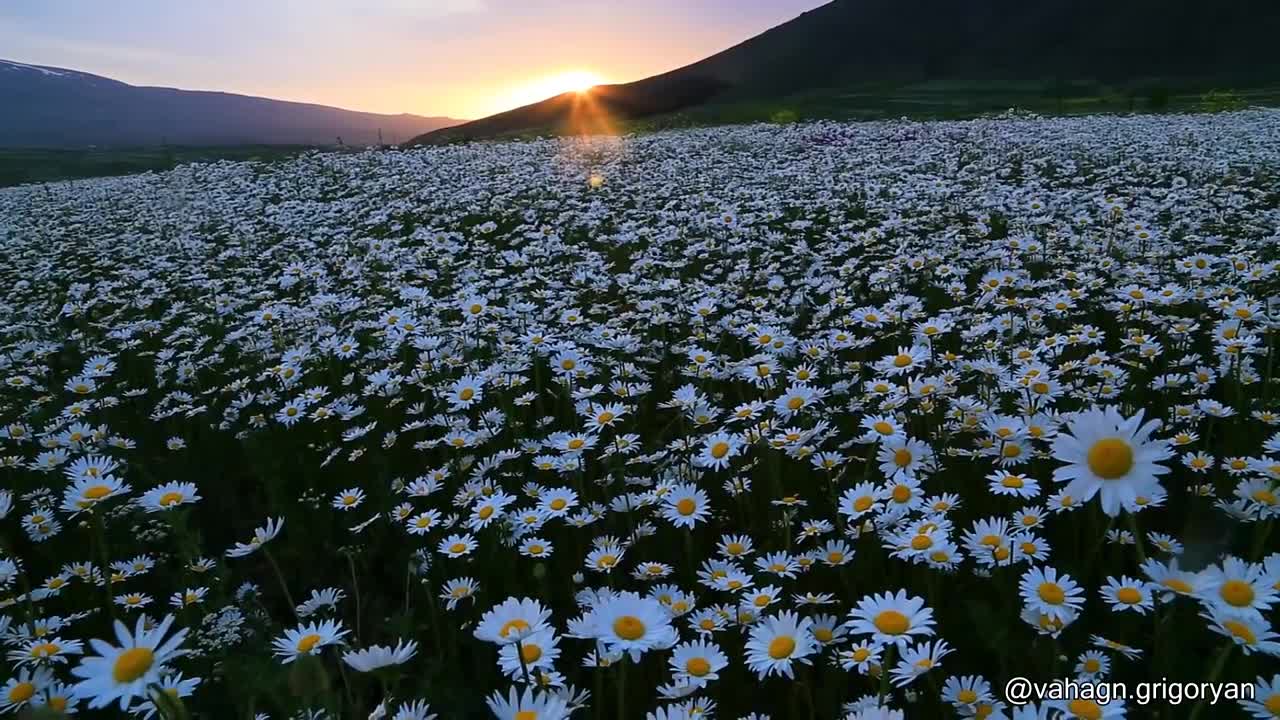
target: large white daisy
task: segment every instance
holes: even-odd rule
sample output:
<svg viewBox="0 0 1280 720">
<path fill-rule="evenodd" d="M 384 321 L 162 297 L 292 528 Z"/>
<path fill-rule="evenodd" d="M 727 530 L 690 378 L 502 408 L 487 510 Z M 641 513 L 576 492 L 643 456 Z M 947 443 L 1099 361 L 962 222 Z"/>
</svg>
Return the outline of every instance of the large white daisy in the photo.
<svg viewBox="0 0 1280 720">
<path fill-rule="evenodd" d="M 1157 463 L 1170 457 L 1173 453 L 1164 440 L 1150 440 L 1150 435 L 1161 424 L 1157 419 L 1142 425 L 1143 411 L 1126 420 L 1114 407 L 1079 412 L 1068 423 L 1068 433 L 1060 434 L 1054 439 L 1052 450 L 1054 457 L 1069 464 L 1054 471 L 1054 481 L 1069 483 L 1063 492 L 1086 502 L 1098 494 L 1104 511 L 1109 517 L 1118 515 L 1123 504 L 1133 504 L 1139 495 L 1149 495 L 1160 486 L 1156 477 L 1169 472 L 1169 467 Z"/>
<path fill-rule="evenodd" d="M 146 618 L 139 618 L 132 635 L 123 623 L 115 621 L 114 628 L 119 647 L 95 638 L 90 643 L 97 656 L 84 657 L 71 673 L 82 680 L 74 686 L 75 697 L 88 700 L 90 709 L 105 707 L 118 699 L 121 710 L 127 710 L 134 697 L 146 697 L 147 686 L 159 681 L 166 671 L 166 663 L 186 653 L 178 648 L 188 634 L 185 628 L 179 630 L 166 640 L 165 636 L 174 622 L 174 616 L 166 616 L 159 625 L 149 631 L 144 629 Z"/>
</svg>

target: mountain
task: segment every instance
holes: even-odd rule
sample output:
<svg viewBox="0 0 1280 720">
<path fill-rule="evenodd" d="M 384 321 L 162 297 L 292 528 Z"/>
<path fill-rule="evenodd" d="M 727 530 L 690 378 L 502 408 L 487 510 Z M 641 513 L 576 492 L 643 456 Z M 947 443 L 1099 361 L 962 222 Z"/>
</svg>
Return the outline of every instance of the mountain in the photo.
<svg viewBox="0 0 1280 720">
<path fill-rule="evenodd" d="M 418 137 L 413 142 L 439 142 L 576 126 L 588 115 L 626 121 L 713 103 L 774 101 L 804 93 L 833 92 L 861 85 L 988 81 L 1052 84 L 1079 82 L 1123 83 L 1144 80 L 1274 82 L 1280 69 L 1280 55 L 1268 49 L 1280 33 L 1280 3 L 1269 0 L 856 0 L 835 0 L 729 49 L 691 65 L 633 83 L 597 87 L 586 97 L 573 93 Z"/>
<path fill-rule="evenodd" d="M 136 86 L 79 71 L 0 60 L 0 147 L 48 147 L 188 145 L 334 145 L 340 136 L 346 144 L 361 145 L 378 142 L 379 129 L 385 142 L 401 142 L 419 134 L 463 122 L 448 118 L 364 113 L 317 105 L 225 93 Z"/>
</svg>

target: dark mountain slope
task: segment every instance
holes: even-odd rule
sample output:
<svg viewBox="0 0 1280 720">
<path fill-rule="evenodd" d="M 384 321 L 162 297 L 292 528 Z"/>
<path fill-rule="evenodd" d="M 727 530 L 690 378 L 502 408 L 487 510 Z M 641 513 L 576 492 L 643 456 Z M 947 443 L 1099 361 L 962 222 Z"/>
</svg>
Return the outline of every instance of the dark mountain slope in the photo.
<svg viewBox="0 0 1280 720">
<path fill-rule="evenodd" d="M 86 73 L 0 60 L 0 147 L 53 147 L 172 145 L 226 145 L 259 144 L 282 145 L 334 144 L 339 136 L 348 144 L 376 143 L 380 128 L 385 142 L 401 142 L 415 135 L 461 122 L 447 118 L 362 113 L 323 106 L 223 93 L 134 86 Z"/>
</svg>

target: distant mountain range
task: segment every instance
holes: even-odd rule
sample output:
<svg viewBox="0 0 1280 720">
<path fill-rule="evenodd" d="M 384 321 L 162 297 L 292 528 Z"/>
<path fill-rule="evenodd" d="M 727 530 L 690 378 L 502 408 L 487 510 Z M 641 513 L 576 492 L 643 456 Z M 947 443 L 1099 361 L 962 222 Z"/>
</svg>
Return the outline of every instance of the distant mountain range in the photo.
<svg viewBox="0 0 1280 720">
<path fill-rule="evenodd" d="M 916 83 L 932 81 L 984 81 L 1052 83 L 1079 81 L 1122 83 L 1146 79 L 1158 82 L 1231 79 L 1240 83 L 1280 81 L 1280 54 L 1273 50 L 1280 33 L 1280 1 L 1259 0 L 835 0 L 734 47 L 686 67 L 628 84 L 599 86 L 586 98 L 574 93 L 416 137 L 415 143 L 443 142 L 580 126 L 592 116 L 631 120 L 717 103 L 774 101 L 804 93 L 831 91 L 867 83 Z"/>
<path fill-rule="evenodd" d="M 389 143 L 403 142 L 419 134 L 463 122 L 452 118 L 364 113 L 317 105 L 225 93 L 136 86 L 79 71 L 0 60 L 0 147 L 33 147 L 64 148 L 92 146 L 219 145 L 334 145 L 340 136 L 344 144 L 363 145 L 383 141 Z"/>
</svg>

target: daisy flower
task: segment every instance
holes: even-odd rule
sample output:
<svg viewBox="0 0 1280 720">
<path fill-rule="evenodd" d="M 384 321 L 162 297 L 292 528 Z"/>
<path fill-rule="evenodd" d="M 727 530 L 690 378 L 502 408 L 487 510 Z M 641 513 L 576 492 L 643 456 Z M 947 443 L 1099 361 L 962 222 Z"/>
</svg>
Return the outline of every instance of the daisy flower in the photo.
<svg viewBox="0 0 1280 720">
<path fill-rule="evenodd" d="M 643 652 L 653 649 L 661 649 L 673 646 L 679 637 L 670 623 L 670 615 L 658 601 L 630 592 L 623 592 L 605 599 L 590 611 L 589 627 L 593 637 L 603 643 L 607 651 L 629 653 L 633 661 L 638 661 Z"/>
<path fill-rule="evenodd" d="M 701 451 L 694 458 L 694 464 L 699 467 L 717 470 L 727 468 L 732 459 L 740 453 L 744 444 L 742 439 L 739 435 L 722 432 L 718 432 L 708 436 L 704 439 Z"/>
<path fill-rule="evenodd" d="M 877 455 L 881 470 L 887 478 L 898 479 L 913 479 L 927 464 L 932 459 L 933 453 L 929 445 L 919 440 L 905 437 L 890 437 L 883 441 Z"/>
<path fill-rule="evenodd" d="M 704 491 L 691 484 L 682 484 L 671 489 L 664 497 L 663 517 L 677 527 L 692 528 L 699 522 L 706 520 L 709 515 L 709 498 Z"/>
<path fill-rule="evenodd" d="M 517 642 L 546 626 L 552 612 L 544 607 L 539 601 L 527 598 L 509 598 L 483 615 L 473 634 L 478 639 L 503 645 Z"/>
<path fill-rule="evenodd" d="M 1269 680 L 1262 676 L 1257 677 L 1253 687 L 1254 691 L 1251 698 L 1240 700 L 1241 706 L 1255 718 L 1262 720 L 1272 720 L 1280 715 L 1280 674 L 1276 674 Z"/>
<path fill-rule="evenodd" d="M 931 609 L 924 607 L 924 599 L 908 596 L 904 589 L 897 592 L 864 597 L 850 613 L 851 619 L 844 625 L 851 633 L 872 636 L 873 641 L 880 644 L 895 644 L 901 651 L 911 642 L 914 636 L 932 636 L 934 622 Z"/>
<path fill-rule="evenodd" d="M 348 511 L 356 508 L 364 501 L 365 493 L 360 488 L 349 488 L 335 495 L 332 502 L 332 507 L 339 510 Z"/>
<path fill-rule="evenodd" d="M 278 535 L 284 524 L 284 517 L 277 519 L 268 519 L 266 525 L 255 530 L 254 536 L 248 544 L 237 543 L 234 547 L 226 552 L 227 557 L 235 558 L 247 556 L 253 553 Z"/>
<path fill-rule="evenodd" d="M 1209 611 L 1201 613 L 1201 617 L 1209 621 L 1209 629 L 1232 640 L 1247 655 L 1257 652 L 1275 657 L 1280 657 L 1280 635 L 1273 631 L 1269 622 L 1260 615 L 1223 610 L 1213 606 Z"/>
<path fill-rule="evenodd" d="M 570 710 L 565 700 L 555 693 L 536 691 L 528 686 L 519 696 L 513 686 L 505 697 L 496 690 L 486 703 L 497 720 L 569 720 Z"/>
<path fill-rule="evenodd" d="M 38 700 L 37 696 L 54 681 L 52 671 L 47 668 L 41 667 L 32 668 L 22 667 L 0 687 L 0 710 L 7 712 L 15 712 Z"/>
<path fill-rule="evenodd" d="M 470 554 L 477 546 L 476 540 L 470 534 L 452 534 L 441 540 L 437 547 L 438 552 L 452 559 L 454 559 Z"/>
<path fill-rule="evenodd" d="M 138 499 L 138 503 L 147 513 L 154 513 L 175 508 L 179 506 L 196 502 L 201 499 L 194 484 L 185 482 L 169 482 L 147 491 Z"/>
<path fill-rule="evenodd" d="M 1164 441 L 1150 439 L 1150 434 L 1161 425 L 1157 419 L 1142 425 L 1143 411 L 1126 420 L 1114 407 L 1078 413 L 1067 422 L 1068 432 L 1059 434 L 1052 443 L 1053 457 L 1068 464 L 1054 471 L 1054 481 L 1067 483 L 1064 493 L 1085 502 L 1098 495 L 1104 511 L 1109 516 L 1116 516 L 1124 504 L 1134 502 L 1139 495 L 1151 495 L 1158 486 L 1158 476 L 1169 472 L 1169 467 L 1157 463 L 1172 456 L 1172 451 Z"/>
<path fill-rule="evenodd" d="M 280 659 L 283 664 L 291 663 L 301 656 L 317 654 L 323 647 L 340 643 L 348 631 L 341 628 L 340 623 L 334 620 L 326 620 L 319 623 L 313 623 L 286 630 L 283 636 L 273 640 L 274 655 Z"/>
<path fill-rule="evenodd" d="M 1108 577 L 1106 586 L 1100 589 L 1099 594 L 1114 610 L 1119 611 L 1129 610 L 1145 615 L 1153 606 L 1152 596 L 1147 588 L 1147 584 L 1125 576 L 1119 578 Z"/>
<path fill-rule="evenodd" d="M 119 647 L 95 638 L 89 642 L 96 655 L 84 657 L 72 671 L 73 676 L 82 679 L 72 688 L 76 698 L 88 701 L 90 709 L 103 708 L 118 700 L 119 708 L 127 712 L 134 697 L 146 697 L 147 687 L 159 681 L 166 671 L 166 663 L 187 653 L 179 648 L 186 636 L 187 629 L 181 629 L 165 639 L 174 621 L 174 615 L 165 617 L 154 629 L 146 630 L 146 617 L 138 618 L 133 633 L 119 620 L 113 624 Z"/>
<path fill-rule="evenodd" d="M 466 599 L 473 598 L 475 593 L 479 588 L 478 584 L 472 577 L 449 580 L 443 587 L 440 598 L 445 601 L 449 610 L 455 609 L 459 602 Z"/>
<path fill-rule="evenodd" d="M 1221 565 L 1210 565 L 1200 575 L 1199 598 L 1206 606 L 1228 612 L 1247 613 L 1260 617 L 1277 601 L 1277 585 L 1280 581 L 1280 573 L 1268 573 L 1263 565 L 1244 561 L 1239 558 L 1228 556 Z"/>
<path fill-rule="evenodd" d="M 752 627 L 745 648 L 747 665 L 762 679 L 770 675 L 779 674 L 794 679 L 793 661 L 812 664 L 807 658 L 819 650 L 810 633 L 812 621 L 789 611 L 783 611 L 777 616 L 764 619 Z"/>
<path fill-rule="evenodd" d="M 1079 612 L 1084 602 L 1083 591 L 1068 575 L 1059 575 L 1053 567 L 1043 568 L 1032 568 L 1026 571 L 1020 580 L 1019 587 L 1026 607 L 1044 615 L 1066 622 Z"/>
<path fill-rule="evenodd" d="M 548 670 L 553 671 L 555 662 L 560 657 L 559 640 L 554 629 L 548 625 L 543 627 L 517 642 L 500 646 L 498 662 L 503 672 L 512 677 L 520 676 L 526 670 L 531 673 L 537 670 Z"/>
<path fill-rule="evenodd" d="M 901 687 L 909 684 L 922 675 L 939 666 L 942 658 L 953 651 L 943 639 L 932 641 L 925 641 L 904 651 L 902 657 L 892 670 L 891 675 L 894 685 Z"/>
<path fill-rule="evenodd" d="M 360 672 L 369 672 L 386 667 L 403 664 L 409 660 L 416 654 L 418 645 L 414 640 L 398 642 L 394 648 L 385 646 L 375 645 L 368 648 L 344 653 L 341 658 L 347 665 Z"/>
</svg>

